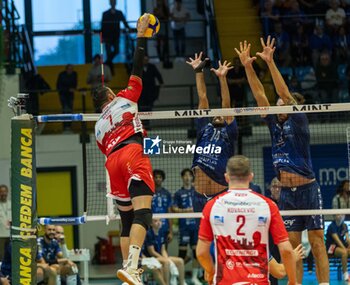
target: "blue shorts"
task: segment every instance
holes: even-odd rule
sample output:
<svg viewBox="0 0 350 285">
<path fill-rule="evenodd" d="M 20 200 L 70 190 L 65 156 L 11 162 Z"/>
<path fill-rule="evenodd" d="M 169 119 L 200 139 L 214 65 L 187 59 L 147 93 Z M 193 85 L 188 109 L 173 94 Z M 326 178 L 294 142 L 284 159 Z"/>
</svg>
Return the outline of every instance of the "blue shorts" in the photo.
<svg viewBox="0 0 350 285">
<path fill-rule="evenodd" d="M 279 203 L 279 210 L 300 210 L 307 209 L 307 210 L 318 209 L 316 210 L 322 209 L 322 198 L 321 194 L 320 187 L 316 181 L 300 186 L 296 187 L 282 187 L 281 192 Z M 322 215 L 315 215 L 311 216 L 309 215 L 307 216 L 283 216 L 284 223 L 287 231 L 295 231 L 300 232 L 306 229 L 309 230 L 316 230 L 324 228 Z"/>
<path fill-rule="evenodd" d="M 180 229 L 179 234 L 179 246 L 187 246 L 189 243 L 191 247 L 197 245 L 198 239 L 198 227 L 194 226 L 192 228 Z"/>
</svg>

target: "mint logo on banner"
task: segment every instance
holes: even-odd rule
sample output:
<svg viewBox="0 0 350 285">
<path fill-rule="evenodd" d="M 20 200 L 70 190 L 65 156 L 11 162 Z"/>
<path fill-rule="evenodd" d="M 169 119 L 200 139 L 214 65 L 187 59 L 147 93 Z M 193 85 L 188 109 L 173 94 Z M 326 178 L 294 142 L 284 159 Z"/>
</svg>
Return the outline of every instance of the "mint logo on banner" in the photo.
<svg viewBox="0 0 350 285">
<path fill-rule="evenodd" d="M 156 138 L 144 138 L 143 145 L 144 150 L 144 154 L 148 154 L 151 155 L 156 154 L 160 154 L 161 147 L 160 146 L 160 142 L 163 140 L 161 140 L 158 135 Z"/>
</svg>

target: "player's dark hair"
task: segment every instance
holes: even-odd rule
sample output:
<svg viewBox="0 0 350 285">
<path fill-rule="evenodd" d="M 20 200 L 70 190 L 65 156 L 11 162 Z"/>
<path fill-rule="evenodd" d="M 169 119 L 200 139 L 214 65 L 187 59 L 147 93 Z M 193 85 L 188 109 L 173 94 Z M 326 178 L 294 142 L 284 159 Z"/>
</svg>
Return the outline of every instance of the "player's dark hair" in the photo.
<svg viewBox="0 0 350 285">
<path fill-rule="evenodd" d="M 108 102 L 108 93 L 110 89 L 104 86 L 103 86 L 96 88 L 93 92 L 93 100 L 95 108 L 100 112 L 101 112 L 102 106 L 106 103 Z"/>
<path fill-rule="evenodd" d="M 348 182 L 350 181 L 348 180 L 344 180 L 342 181 L 341 181 L 336 191 L 336 194 L 342 195 L 342 194 L 344 191 L 344 185 Z"/>
<path fill-rule="evenodd" d="M 99 59 L 100 61 L 101 58 L 100 54 L 95 54 L 93 57 L 93 61 L 96 61 L 94 60 Z"/>
<path fill-rule="evenodd" d="M 166 176 L 164 171 L 159 169 L 155 169 L 154 171 L 153 169 L 153 177 L 157 176 L 155 175 L 159 175 L 161 176 L 163 181 L 165 180 Z"/>
<path fill-rule="evenodd" d="M 296 100 L 297 104 L 300 104 L 301 105 L 305 103 L 305 99 L 303 95 L 297 92 L 292 92 L 291 94 L 294 99 Z"/>
<path fill-rule="evenodd" d="M 190 173 L 190 174 L 192 177 L 193 179 L 194 175 L 191 169 L 190 168 L 186 168 L 182 170 L 181 173 L 181 177 L 183 177 L 186 173 Z"/>
<path fill-rule="evenodd" d="M 4 184 L 1 184 L 0 186 L 0 190 L 2 188 L 4 188 L 8 190 L 8 186 Z"/>
</svg>

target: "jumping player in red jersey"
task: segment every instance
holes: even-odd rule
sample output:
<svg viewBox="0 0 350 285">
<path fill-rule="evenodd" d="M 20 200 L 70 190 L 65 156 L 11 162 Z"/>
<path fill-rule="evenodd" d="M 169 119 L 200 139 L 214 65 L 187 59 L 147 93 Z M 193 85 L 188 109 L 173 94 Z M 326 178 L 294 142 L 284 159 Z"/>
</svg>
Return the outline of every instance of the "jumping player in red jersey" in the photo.
<svg viewBox="0 0 350 285">
<path fill-rule="evenodd" d="M 117 271 L 117 277 L 128 284 L 135 285 L 143 284 L 140 276 L 142 272 L 138 267 L 138 261 L 147 230 L 152 222 L 151 202 L 154 191 L 154 182 L 152 174 L 152 167 L 149 158 L 143 154 L 143 146 L 142 142 L 145 132 L 139 118 L 137 105 L 142 89 L 142 75 L 146 41 L 144 34 L 149 24 L 149 14 L 145 14 L 137 26 L 137 44 L 133 61 L 133 68 L 127 88 L 115 95 L 109 87 L 100 87 L 96 92 L 94 97 L 95 105 L 101 108 L 102 112 L 95 126 L 95 132 L 97 143 L 101 151 L 107 156 L 106 167 L 110 177 L 111 195 L 116 201 L 121 218 L 122 226 L 120 241 L 123 259 L 123 268 Z"/>
<path fill-rule="evenodd" d="M 268 263 L 269 259 L 268 244 L 268 236 L 270 231 L 274 241 L 278 246 L 289 281 L 289 285 L 296 285 L 296 258 L 283 222 L 276 205 L 273 201 L 249 189 L 249 184 L 254 176 L 250 168 L 249 158 L 238 155 L 229 159 L 226 170 L 225 177 L 229 185 L 229 190 L 219 195 L 208 202 L 204 208 L 199 231 L 199 241 L 197 245 L 197 257 L 205 272 L 206 280 L 211 284 L 226 285 L 253 284 L 262 285 L 269 284 L 269 276 Z M 210 254 L 210 244 L 214 240 L 215 246 L 215 266 Z"/>
</svg>

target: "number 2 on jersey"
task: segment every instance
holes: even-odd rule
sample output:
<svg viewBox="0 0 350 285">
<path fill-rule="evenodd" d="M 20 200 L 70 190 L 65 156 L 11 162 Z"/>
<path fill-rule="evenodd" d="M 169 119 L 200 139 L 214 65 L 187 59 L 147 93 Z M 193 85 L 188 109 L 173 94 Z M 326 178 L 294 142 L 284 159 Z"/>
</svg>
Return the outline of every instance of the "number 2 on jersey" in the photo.
<svg viewBox="0 0 350 285">
<path fill-rule="evenodd" d="M 239 236 L 243 236 L 246 234 L 241 231 L 245 224 L 246 220 L 245 216 L 242 215 L 238 215 L 236 219 L 236 222 L 240 225 L 237 228 L 236 235 Z"/>
</svg>

